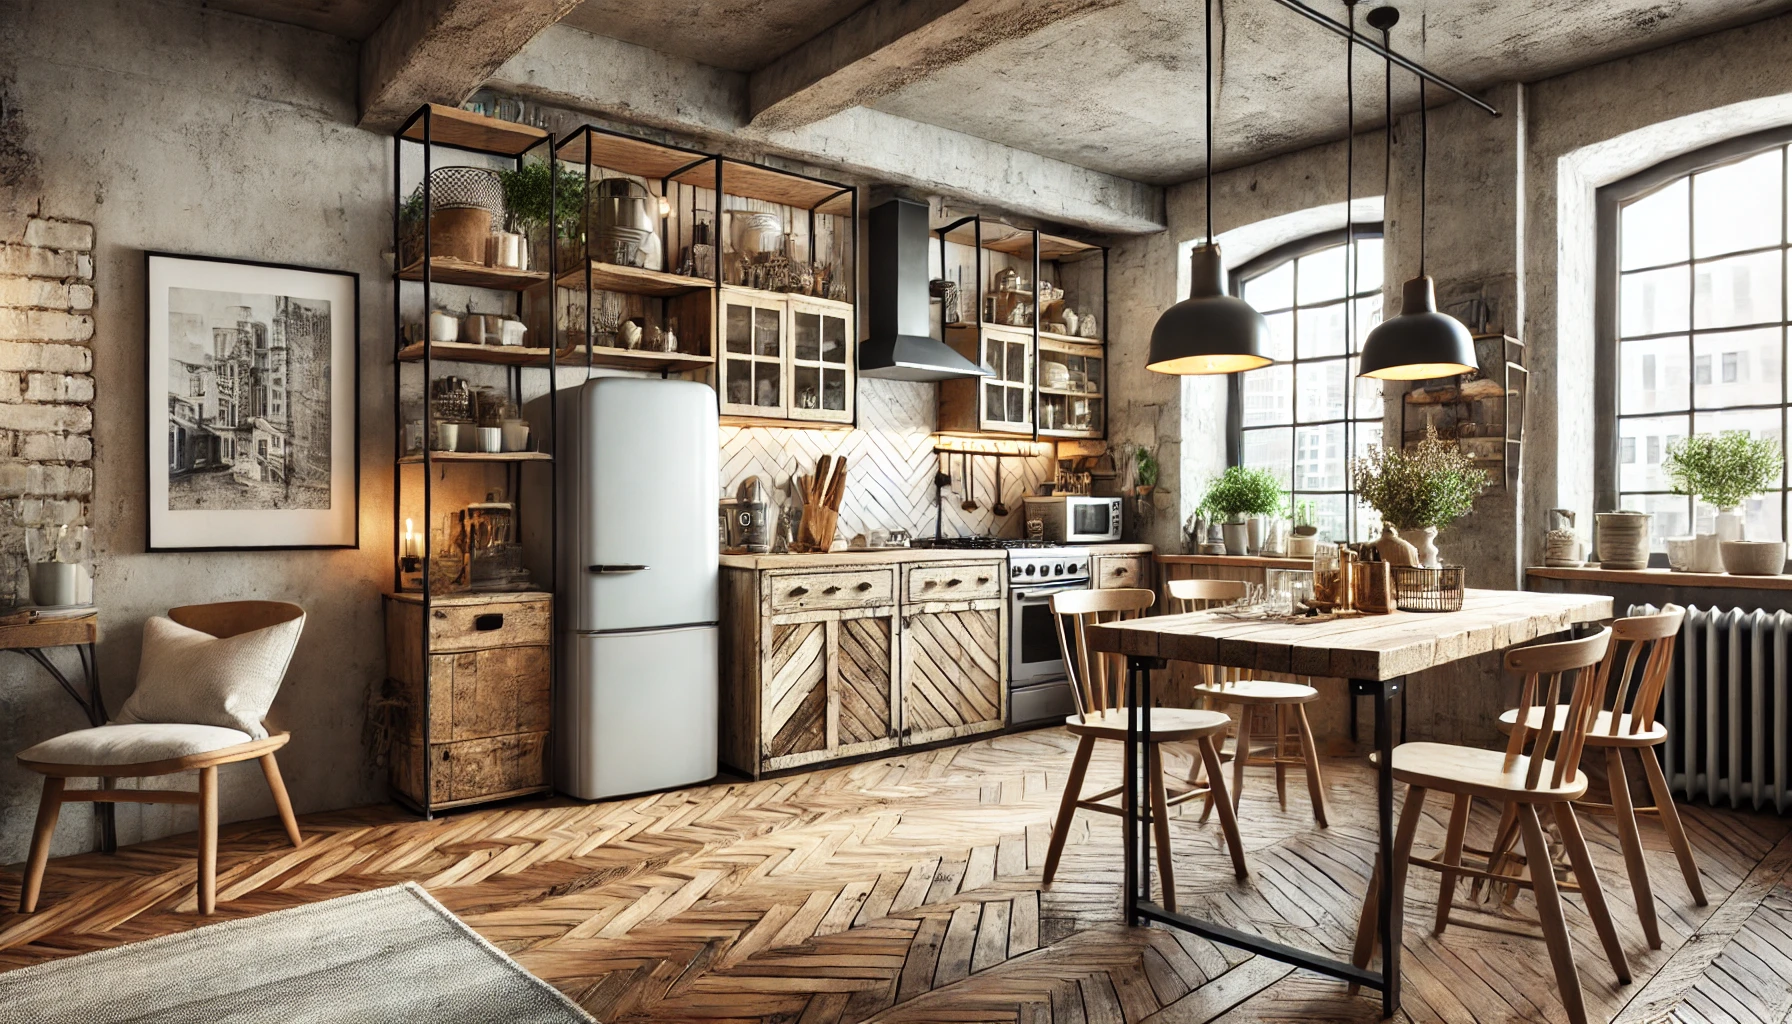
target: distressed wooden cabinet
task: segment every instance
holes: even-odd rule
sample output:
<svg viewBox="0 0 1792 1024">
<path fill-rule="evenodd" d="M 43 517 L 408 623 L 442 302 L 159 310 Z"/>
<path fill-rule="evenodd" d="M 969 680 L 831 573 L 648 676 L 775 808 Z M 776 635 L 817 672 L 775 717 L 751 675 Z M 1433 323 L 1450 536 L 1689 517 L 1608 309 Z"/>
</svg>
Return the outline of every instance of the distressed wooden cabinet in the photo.
<svg viewBox="0 0 1792 1024">
<path fill-rule="evenodd" d="M 751 776 L 1002 728 L 1007 713 L 1002 668 L 1005 649 L 1004 561 L 982 561 L 882 564 L 814 569 L 723 569 L 724 644 L 722 658 L 721 759 L 725 766 Z"/>
<path fill-rule="evenodd" d="M 1152 589 L 1152 560 L 1150 554 L 1138 555 L 1098 555 L 1093 558 L 1092 575 L 1095 589 L 1130 588 Z"/>
<path fill-rule="evenodd" d="M 721 289 L 722 344 L 719 365 L 722 415 L 738 420 L 852 424 L 856 381 L 856 346 L 853 305 L 815 297 L 783 294 L 730 286 Z"/>
<path fill-rule="evenodd" d="M 399 795 L 413 805 L 440 809 L 544 791 L 549 787 L 547 758 L 551 701 L 551 597 L 545 593 L 443 595 L 434 597 L 426 630 L 420 594 L 388 594 L 385 602 L 389 695 L 397 703 L 390 754 L 390 782 Z M 425 801 L 424 689 L 428 691 L 428 797 Z"/>
</svg>

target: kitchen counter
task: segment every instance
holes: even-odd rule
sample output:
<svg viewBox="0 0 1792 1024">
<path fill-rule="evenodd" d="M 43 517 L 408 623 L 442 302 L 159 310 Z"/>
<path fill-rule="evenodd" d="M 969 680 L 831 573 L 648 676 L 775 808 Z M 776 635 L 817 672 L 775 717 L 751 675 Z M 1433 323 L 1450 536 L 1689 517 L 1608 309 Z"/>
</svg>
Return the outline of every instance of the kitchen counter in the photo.
<svg viewBox="0 0 1792 1024">
<path fill-rule="evenodd" d="M 824 553 L 786 554 L 724 554 L 720 556 L 720 567 L 753 570 L 804 569 L 827 569 L 856 566 L 948 561 L 984 560 L 1006 556 L 1006 549 L 891 548 L 887 549 L 841 549 Z M 1148 544 L 1103 544 L 1073 545 L 1093 555 L 1114 554 L 1150 554 L 1154 548 Z"/>
</svg>

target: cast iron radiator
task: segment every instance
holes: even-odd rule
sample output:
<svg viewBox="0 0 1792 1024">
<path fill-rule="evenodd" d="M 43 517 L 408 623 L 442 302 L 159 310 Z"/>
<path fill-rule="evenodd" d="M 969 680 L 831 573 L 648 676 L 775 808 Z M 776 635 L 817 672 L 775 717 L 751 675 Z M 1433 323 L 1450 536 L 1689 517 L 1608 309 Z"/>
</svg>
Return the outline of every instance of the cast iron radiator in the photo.
<svg viewBox="0 0 1792 1024">
<path fill-rule="evenodd" d="M 1789 743 L 1788 660 L 1792 655 L 1792 614 L 1782 611 L 1701 608 L 1689 606 L 1658 715 L 1669 731 L 1661 752 L 1670 787 L 1682 796 L 1732 808 L 1773 809 L 1783 814 L 1792 804 L 1792 747 Z M 1634 605 L 1628 615 L 1648 614 L 1659 610 L 1653 605 Z"/>
</svg>

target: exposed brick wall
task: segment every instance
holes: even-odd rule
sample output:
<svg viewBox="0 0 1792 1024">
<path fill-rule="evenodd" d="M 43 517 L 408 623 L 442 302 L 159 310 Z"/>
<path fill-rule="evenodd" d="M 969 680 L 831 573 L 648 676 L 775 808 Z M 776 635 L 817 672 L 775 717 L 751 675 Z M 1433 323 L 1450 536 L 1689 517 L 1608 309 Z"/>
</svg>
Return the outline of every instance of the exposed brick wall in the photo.
<svg viewBox="0 0 1792 1024">
<path fill-rule="evenodd" d="M 28 599 L 27 534 L 34 534 L 31 551 L 40 551 L 60 525 L 87 525 L 93 486 L 92 404 L 95 396 L 90 345 L 94 334 L 93 227 L 81 222 L 35 217 L 28 219 L 22 238 L 0 240 L 0 607 Z"/>
</svg>

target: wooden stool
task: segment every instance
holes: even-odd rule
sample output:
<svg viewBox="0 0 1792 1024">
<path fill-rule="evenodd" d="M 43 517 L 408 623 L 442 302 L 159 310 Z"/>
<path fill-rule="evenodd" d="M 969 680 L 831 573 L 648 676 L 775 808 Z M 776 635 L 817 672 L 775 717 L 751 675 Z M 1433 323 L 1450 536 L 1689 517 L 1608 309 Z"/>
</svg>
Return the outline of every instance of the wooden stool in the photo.
<svg viewBox="0 0 1792 1024">
<path fill-rule="evenodd" d="M 1655 614 L 1618 619 L 1612 624 L 1613 643 L 1601 668 L 1600 693 L 1593 706 L 1599 709 L 1585 738 L 1586 746 L 1605 749 L 1612 803 L 1577 800 L 1576 807 L 1613 814 L 1644 933 L 1651 949 L 1661 949 L 1661 937 L 1636 814 L 1640 812 L 1657 814 L 1677 858 L 1688 889 L 1696 906 L 1708 905 L 1696 862 L 1659 761 L 1652 749 L 1666 742 L 1667 729 L 1654 719 L 1671 667 L 1677 636 L 1685 616 L 1684 608 L 1671 604 Z M 1647 807 L 1633 807 L 1623 752 L 1635 749 L 1655 804 Z M 1495 859 L 1505 858 L 1516 838 L 1517 823 L 1510 811 L 1503 820 L 1493 850 Z M 1613 701 L 1607 710 L 1603 698 L 1621 646 L 1626 649 Z M 1545 709 L 1537 706 L 1527 716 L 1527 732 L 1541 731 Z M 1500 729 L 1509 734 L 1514 730 L 1520 711 L 1512 708 L 1500 716 Z M 1558 704 L 1554 729 L 1559 733 L 1571 708 Z"/>
<path fill-rule="evenodd" d="M 1392 870 L 1377 861 L 1359 921 L 1352 963 L 1367 968 L 1379 939 L 1376 919 L 1379 887 L 1389 883 L 1394 891 L 1392 942 L 1399 942 L 1408 866 L 1418 866 L 1441 872 L 1435 931 L 1440 936 L 1446 927 L 1457 880 L 1463 875 L 1532 889 L 1563 1004 L 1572 1024 L 1586 1024 L 1587 1017 L 1560 894 L 1562 888 L 1580 892 L 1620 984 L 1632 980 L 1572 805 L 1588 790 L 1578 764 L 1604 678 L 1599 668 L 1611 641 L 1611 628 L 1582 639 L 1514 649 L 1505 654 L 1506 669 L 1525 675 L 1519 719 L 1528 721 L 1530 710 L 1559 704 L 1565 674 L 1575 676 L 1565 716 L 1546 716 L 1539 729 L 1516 726 L 1505 752 L 1419 741 L 1393 748 L 1393 776 L 1409 785 L 1397 829 Z M 1512 809 L 1531 869 L 1529 877 L 1499 873 L 1500 858 L 1490 854 L 1486 867 L 1463 864 L 1464 840 L 1471 804 L 1475 796 L 1505 803 Z M 1436 858 L 1417 858 L 1411 853 L 1427 792 L 1433 790 L 1455 796 L 1443 850 Z M 1558 881 L 1539 816 L 1540 808 L 1552 813 L 1570 862 L 1568 885 Z M 1524 754 L 1527 744 L 1535 740 L 1534 751 L 1546 751 L 1559 733 L 1561 748 L 1554 761 Z"/>
<path fill-rule="evenodd" d="M 1051 605 L 1078 713 L 1066 719 L 1065 728 L 1080 739 L 1048 847 L 1042 880 L 1049 885 L 1053 879 L 1076 809 L 1123 816 L 1128 809 L 1103 802 L 1126 792 L 1122 785 L 1085 797 L 1080 792 L 1097 739 L 1125 743 L 1128 726 L 1121 656 L 1089 652 L 1086 627 L 1101 622 L 1132 618 L 1155 603 L 1155 593 L 1140 588 L 1068 591 L 1051 597 Z M 1203 796 L 1219 806 L 1222 831 L 1237 877 L 1246 878 L 1248 871 L 1232 805 L 1227 799 L 1215 737 L 1222 737 L 1231 721 L 1225 714 L 1205 710 L 1151 708 L 1148 769 L 1150 810 L 1165 909 L 1176 910 L 1168 821 L 1170 807 Z M 1171 797 L 1166 790 L 1160 747 L 1163 743 L 1195 743 L 1209 780 L 1208 785 L 1193 785 Z"/>
<path fill-rule="evenodd" d="M 1318 698 L 1318 691 L 1308 684 L 1254 679 L 1243 669 L 1211 665 L 1199 665 L 1202 681 L 1191 689 L 1210 706 L 1235 703 L 1240 709 L 1233 758 L 1232 798 L 1236 809 L 1241 798 L 1244 773 L 1246 767 L 1274 767 L 1280 807 L 1287 809 L 1287 773 L 1290 766 L 1304 769 L 1315 820 L 1322 829 L 1329 825 L 1323 776 L 1318 761 L 1316 746 L 1304 705 Z M 1169 594 L 1183 612 L 1198 611 L 1244 598 L 1247 585 L 1236 580 L 1173 580 L 1168 583 Z M 1252 754 L 1253 718 L 1257 711 L 1268 711 L 1273 717 L 1274 752 L 1267 757 Z M 1298 756 L 1289 749 L 1291 744 L 1298 748 Z M 1211 810 L 1211 801 L 1201 819 Z"/>
</svg>

